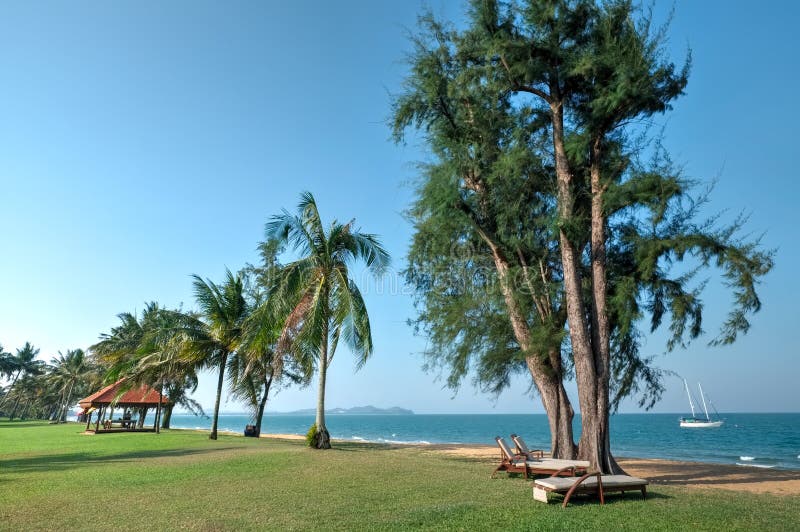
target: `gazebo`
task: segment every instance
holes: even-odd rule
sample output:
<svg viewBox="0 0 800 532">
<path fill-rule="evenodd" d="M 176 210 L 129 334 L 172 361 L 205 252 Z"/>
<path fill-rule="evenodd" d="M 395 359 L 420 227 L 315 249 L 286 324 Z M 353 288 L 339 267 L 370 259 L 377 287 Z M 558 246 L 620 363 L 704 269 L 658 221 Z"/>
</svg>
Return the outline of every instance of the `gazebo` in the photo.
<svg viewBox="0 0 800 532">
<path fill-rule="evenodd" d="M 169 403 L 169 399 L 147 385 L 143 385 L 126 390 L 124 379 L 120 380 L 79 401 L 79 404 L 87 418 L 86 431 L 92 433 L 129 432 L 156 432 L 159 420 L 155 419 L 152 428 L 143 426 L 147 411 L 151 408 L 157 408 L 160 402 L 162 407 Z M 123 409 L 124 416 L 116 420 L 112 419 L 115 407 Z M 96 412 L 95 429 L 91 429 L 92 418 Z M 133 419 L 133 412 L 138 413 L 138 418 Z"/>
</svg>

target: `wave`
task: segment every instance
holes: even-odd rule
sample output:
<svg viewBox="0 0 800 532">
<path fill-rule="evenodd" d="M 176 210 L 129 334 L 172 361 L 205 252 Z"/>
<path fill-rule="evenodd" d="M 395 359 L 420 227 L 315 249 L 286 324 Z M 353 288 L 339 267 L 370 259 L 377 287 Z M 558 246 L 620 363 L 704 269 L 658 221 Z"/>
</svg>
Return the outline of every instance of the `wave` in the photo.
<svg viewBox="0 0 800 532">
<path fill-rule="evenodd" d="M 755 457 L 749 456 L 739 456 L 740 460 L 745 461 L 751 461 L 755 460 Z"/>
<path fill-rule="evenodd" d="M 767 469 L 771 469 L 775 467 L 774 465 L 753 464 L 752 463 L 748 464 L 740 463 L 737 462 L 736 465 L 741 466 L 749 467 L 753 467 Z"/>
</svg>

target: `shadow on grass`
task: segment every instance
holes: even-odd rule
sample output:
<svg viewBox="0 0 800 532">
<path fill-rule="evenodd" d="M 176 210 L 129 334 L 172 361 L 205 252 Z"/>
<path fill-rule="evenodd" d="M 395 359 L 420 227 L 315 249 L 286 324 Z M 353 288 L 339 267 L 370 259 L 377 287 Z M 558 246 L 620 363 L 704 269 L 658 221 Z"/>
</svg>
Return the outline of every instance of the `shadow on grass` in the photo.
<svg viewBox="0 0 800 532">
<path fill-rule="evenodd" d="M 51 424 L 45 421 L 41 421 L 19 420 L 10 421 L 6 420 L 0 422 L 0 431 L 5 429 L 16 428 L 24 428 L 45 427 Z M 52 426 L 57 426 L 57 424 L 53 423 Z"/>
<path fill-rule="evenodd" d="M 688 464 L 663 462 L 658 464 L 654 471 L 646 477 L 650 482 L 657 485 L 677 485 L 686 484 L 711 486 L 729 484 L 751 484 L 769 481 L 783 481 L 800 480 L 800 471 L 771 469 L 762 469 L 749 467 L 694 463 Z"/>
<path fill-rule="evenodd" d="M 604 502 L 606 506 L 618 504 L 625 504 L 629 502 L 646 502 L 650 500 L 665 499 L 673 499 L 673 497 L 659 492 L 648 491 L 646 499 L 642 497 L 639 491 L 632 490 L 623 494 L 618 492 L 604 493 Z M 580 494 L 571 497 L 568 506 L 583 506 L 600 505 L 600 500 L 596 495 L 590 494 Z M 561 505 L 563 501 L 563 496 L 551 496 L 550 504 L 556 504 Z"/>
<path fill-rule="evenodd" d="M 22 473 L 58 471 L 100 464 L 119 463 L 158 458 L 173 458 L 229 451 L 244 448 L 242 447 L 227 447 L 216 449 L 171 449 L 135 451 L 101 456 L 90 453 L 81 452 L 60 454 L 49 454 L 23 458 L 15 458 L 0 460 L 0 472 L 7 473 Z"/>
</svg>

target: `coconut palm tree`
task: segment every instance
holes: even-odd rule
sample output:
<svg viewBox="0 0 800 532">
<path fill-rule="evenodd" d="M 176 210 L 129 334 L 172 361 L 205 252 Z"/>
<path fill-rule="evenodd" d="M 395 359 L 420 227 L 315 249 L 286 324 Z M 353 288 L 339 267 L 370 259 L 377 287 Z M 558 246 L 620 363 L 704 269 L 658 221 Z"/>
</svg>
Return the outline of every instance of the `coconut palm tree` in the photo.
<svg viewBox="0 0 800 532">
<path fill-rule="evenodd" d="M 380 275 L 389 263 L 389 256 L 375 235 L 360 232 L 353 227 L 354 221 L 342 225 L 335 219 L 325 232 L 314 197 L 310 192 L 301 195 L 297 216 L 284 211 L 270 220 L 267 225 L 267 237 L 300 253 L 301 258 L 281 268 L 274 280 L 267 304 L 280 310 L 275 314 L 285 316 L 278 346 L 279 351 L 290 350 L 301 360 L 311 358 L 316 364 L 318 380 L 318 395 L 315 425 L 310 432 L 310 446 L 321 449 L 330 448 L 330 436 L 325 423 L 325 393 L 327 372 L 339 341 L 343 339 L 356 357 L 357 368 L 361 367 L 371 355 L 373 348 L 369 319 L 362 295 L 350 276 L 349 268 L 354 262 L 362 260 L 373 275 Z"/>
<path fill-rule="evenodd" d="M 9 377 L 13 375 L 16 369 L 12 357 L 10 353 L 4 351 L 2 344 L 0 344 L 0 378 L 5 377 Z"/>
<path fill-rule="evenodd" d="M 166 415 L 161 424 L 161 428 L 168 428 L 172 410 L 175 404 L 180 404 L 193 413 L 203 413 L 199 404 L 188 396 L 187 390 L 194 391 L 197 386 L 197 365 L 183 358 L 182 345 L 185 330 L 194 324 L 194 316 L 175 310 L 162 309 L 156 302 L 149 302 L 139 318 L 130 313 L 119 314 L 120 325 L 111 329 L 111 334 L 101 334 L 101 341 L 91 347 L 93 353 L 108 366 L 106 381 L 126 380 L 125 390 L 144 383 L 156 387 L 162 395 L 165 389 L 170 400 L 166 408 Z M 156 411 L 156 417 L 162 416 L 160 403 Z"/>
<path fill-rule="evenodd" d="M 82 349 L 76 349 L 74 350 L 68 350 L 66 354 L 62 354 L 59 350 L 57 357 L 53 357 L 51 361 L 51 370 L 49 375 L 49 379 L 58 389 L 60 394 L 61 400 L 55 419 L 60 422 L 65 422 L 68 410 L 71 404 L 76 385 L 80 386 L 80 382 L 86 378 L 86 374 L 92 369 Z"/>
<path fill-rule="evenodd" d="M 181 406 L 194 416 L 205 416 L 205 413 L 200 403 L 190 397 L 190 394 L 196 391 L 198 384 L 197 368 L 193 365 L 187 365 L 181 374 L 169 376 L 165 381 L 164 389 L 169 401 L 164 408 L 164 412 L 161 424 L 161 429 L 169 429 L 170 427 L 172 414 L 175 406 Z"/>
<path fill-rule="evenodd" d="M 20 377 L 40 375 L 43 371 L 45 366 L 44 362 L 35 359 L 40 350 L 33 346 L 30 342 L 26 342 L 24 346 L 16 351 L 16 354 L 11 357 L 11 362 L 15 371 L 13 379 L 8 390 L 12 390 Z M 11 420 L 15 417 L 22 394 L 16 392 L 14 406 L 9 416 Z M 4 399 L 9 398 L 9 393 Z"/>
<path fill-rule="evenodd" d="M 244 278 L 242 274 L 234 274 L 227 270 L 225 282 L 219 285 L 194 275 L 194 288 L 195 298 L 199 308 L 199 316 L 187 315 L 183 326 L 182 350 L 184 359 L 198 366 L 217 369 L 218 379 L 210 439 L 217 439 L 219 409 L 225 377 L 226 366 L 234 361 L 243 339 L 243 325 L 250 312 L 250 307 L 245 298 Z"/>
<path fill-rule="evenodd" d="M 41 374 L 44 366 L 43 362 L 35 359 L 40 350 L 34 347 L 30 342 L 26 342 L 24 346 L 16 351 L 16 354 L 11 357 L 11 363 L 15 372 L 11 385 L 12 387 L 21 375 L 36 375 Z"/>
</svg>

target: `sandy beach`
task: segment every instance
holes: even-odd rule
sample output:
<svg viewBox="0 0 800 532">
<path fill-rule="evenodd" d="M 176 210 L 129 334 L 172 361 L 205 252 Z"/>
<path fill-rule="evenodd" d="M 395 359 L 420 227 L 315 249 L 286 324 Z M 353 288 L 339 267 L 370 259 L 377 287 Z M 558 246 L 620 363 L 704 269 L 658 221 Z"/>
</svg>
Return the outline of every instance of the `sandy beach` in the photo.
<svg viewBox="0 0 800 532">
<path fill-rule="evenodd" d="M 771 493 L 783 495 L 800 495 L 800 471 L 794 470 L 772 469 L 731 465 L 678 461 L 658 459 L 618 458 L 618 462 L 628 474 L 647 479 L 653 484 L 660 484 L 685 487 L 695 489 L 722 489 L 755 493 Z M 387 446 L 397 448 L 415 448 L 434 453 L 441 453 L 458 457 L 485 461 L 487 465 L 487 475 L 491 472 L 492 464 L 499 460 L 499 452 L 497 448 L 489 445 L 447 444 L 411 445 L 387 444 Z M 304 436 L 288 434 L 268 434 L 261 437 L 291 440 L 303 440 Z"/>
</svg>

